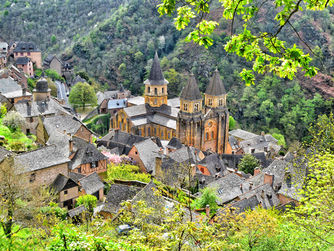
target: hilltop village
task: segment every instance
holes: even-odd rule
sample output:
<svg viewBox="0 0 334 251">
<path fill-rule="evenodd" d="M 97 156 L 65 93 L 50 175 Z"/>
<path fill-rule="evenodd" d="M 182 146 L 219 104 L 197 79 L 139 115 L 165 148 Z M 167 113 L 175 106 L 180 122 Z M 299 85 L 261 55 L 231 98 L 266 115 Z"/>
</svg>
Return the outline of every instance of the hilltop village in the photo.
<svg viewBox="0 0 334 251">
<path fill-rule="evenodd" d="M 160 182 L 166 186 L 187 193 L 193 199 L 199 198 L 204 188 L 210 188 L 216 192 L 218 206 L 232 206 L 240 212 L 260 206 L 266 209 L 274 207 L 283 209 L 288 205 L 296 205 L 299 200 L 296 190 L 304 184 L 292 174 L 300 173 L 293 164 L 295 157 L 293 153 L 282 154 L 282 147 L 273 136 L 264 132 L 259 135 L 240 129 L 229 130 L 230 119 L 227 104 L 228 96 L 218 70 L 212 72 L 206 91 L 201 93 L 195 76 L 189 73 L 187 82 L 178 98 L 168 99 L 168 81 L 164 78 L 157 53 L 155 54 L 147 80 L 143 83 L 144 89 L 144 96 L 134 96 L 120 84 L 116 89 L 97 92 L 97 106 L 86 115 L 79 114 L 68 102 L 68 93 L 79 83 L 87 83 L 87 79 L 73 73 L 73 65 L 63 62 L 54 55 L 48 56 L 42 62 L 42 54 L 33 43 L 17 42 L 9 44 L 2 42 L 0 46 L 0 101 L 6 112 L 1 116 L 2 123 L 10 113 L 23 119 L 17 130 L 21 131 L 31 144 L 16 142 L 12 143 L 8 135 L 1 135 L 0 161 L 2 166 L 9 162 L 17 168 L 17 175 L 23 175 L 29 179 L 29 186 L 50 188 L 55 192 L 58 205 L 67 210 L 68 217 L 77 217 L 86 209 L 83 205 L 77 206 L 76 201 L 80 196 L 88 194 L 97 197 L 98 203 L 93 213 L 108 218 L 117 218 L 123 201 L 146 200 L 148 204 L 154 196 L 155 181 Z M 109 174 L 114 166 L 137 166 L 136 176 L 145 175 L 147 181 L 117 177 L 110 182 Z M 255 160 L 256 166 L 247 173 L 238 166 L 246 155 Z M 88 126 L 86 121 L 93 121 L 97 125 L 106 127 L 107 131 L 101 135 Z M 178 203 L 174 195 L 166 192 L 162 195 L 163 204 Z M 61 76 L 57 81 L 44 74 L 51 70 Z M 210 207 L 197 209 L 198 211 L 205 210 L 210 218 Z M 95 119 L 107 114 L 109 120 Z M 55 85 L 57 89 L 52 96 L 51 85 Z M 29 79 L 33 79 L 36 83 L 31 87 Z"/>
</svg>

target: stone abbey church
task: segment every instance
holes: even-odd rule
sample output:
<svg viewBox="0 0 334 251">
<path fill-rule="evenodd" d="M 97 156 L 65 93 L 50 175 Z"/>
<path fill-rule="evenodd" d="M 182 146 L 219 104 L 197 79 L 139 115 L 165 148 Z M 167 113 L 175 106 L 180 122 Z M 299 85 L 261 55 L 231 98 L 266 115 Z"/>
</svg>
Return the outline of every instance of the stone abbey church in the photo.
<svg viewBox="0 0 334 251">
<path fill-rule="evenodd" d="M 218 70 L 215 71 L 204 94 L 204 103 L 194 75 L 190 75 L 187 84 L 183 89 L 180 96 L 180 104 L 176 105 L 169 105 L 167 98 L 167 91 L 168 81 L 164 78 L 157 53 L 154 58 L 149 78 L 144 82 L 145 86 L 145 104 L 136 105 L 127 107 L 120 110 L 111 118 L 111 128 L 116 129 L 133 134 L 146 137 L 156 136 L 163 140 L 169 140 L 173 137 L 178 138 L 183 144 L 197 148 L 204 151 L 210 150 L 219 153 L 225 153 L 227 149 L 229 124 L 229 113 L 226 104 L 226 92 L 220 77 Z"/>
</svg>

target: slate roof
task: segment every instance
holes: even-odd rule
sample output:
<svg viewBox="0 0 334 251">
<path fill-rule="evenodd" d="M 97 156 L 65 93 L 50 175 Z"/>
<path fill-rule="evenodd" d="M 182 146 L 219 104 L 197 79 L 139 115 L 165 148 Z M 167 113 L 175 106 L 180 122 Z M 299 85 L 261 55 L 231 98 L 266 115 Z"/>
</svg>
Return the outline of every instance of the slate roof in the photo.
<svg viewBox="0 0 334 251">
<path fill-rule="evenodd" d="M 241 195 L 239 197 L 241 200 L 245 198 L 249 198 L 255 195 L 257 198 L 257 199 L 261 204 L 264 209 L 267 209 L 276 206 L 280 204 L 280 202 L 275 192 L 270 184 L 264 184 L 254 188 L 248 192 Z"/>
<path fill-rule="evenodd" d="M 157 52 L 156 52 L 154 57 L 150 73 L 148 80 L 145 81 L 145 84 L 156 85 L 161 85 L 168 84 L 168 82 L 164 77 L 161 69 L 159 60 Z"/>
<path fill-rule="evenodd" d="M 93 194 L 100 190 L 100 189 L 104 188 L 104 185 L 100 178 L 96 172 L 93 172 L 93 173 L 84 177 L 79 180 L 79 182 L 82 188 L 85 190 L 86 194 Z"/>
<path fill-rule="evenodd" d="M 194 75 L 192 73 L 189 77 L 187 84 L 182 90 L 180 97 L 182 99 L 192 101 L 197 100 L 201 100 L 202 98 L 197 82 Z"/>
<path fill-rule="evenodd" d="M 79 185 L 75 182 L 75 181 L 68 177 L 62 174 L 58 174 L 56 178 L 52 184 L 51 183 L 51 187 L 55 190 L 54 191 L 58 193 L 64 189 L 68 189 Z"/>
<path fill-rule="evenodd" d="M 124 112 L 131 118 L 132 117 L 143 115 L 146 115 L 147 113 L 146 105 L 144 104 L 140 104 L 142 105 L 128 107 L 124 108 Z"/>
<path fill-rule="evenodd" d="M 154 143 L 151 139 L 147 139 L 138 143 L 133 143 L 136 148 L 139 156 L 144 165 L 145 168 L 147 172 L 151 171 L 154 176 L 155 172 L 155 158 L 161 155 L 159 153 L 160 149 L 155 142 Z"/>
<path fill-rule="evenodd" d="M 126 99 L 111 99 L 108 101 L 108 105 L 107 106 L 110 111 L 110 109 L 114 109 L 125 108 L 126 106 Z"/>
<path fill-rule="evenodd" d="M 73 172 L 69 172 L 69 178 L 71 178 L 74 182 L 78 183 L 80 179 L 85 177 L 85 175 L 83 174 Z"/>
<path fill-rule="evenodd" d="M 244 156 L 245 155 L 237 154 L 222 154 L 222 159 L 225 165 L 226 166 L 230 168 L 237 169 L 240 161 Z M 264 152 L 259 152 L 257 153 L 252 153 L 253 156 L 258 159 L 263 169 L 269 166 L 272 161 L 271 159 L 266 159 L 266 156 Z"/>
<path fill-rule="evenodd" d="M 97 92 L 96 96 L 97 96 L 98 101 L 98 105 L 100 105 L 101 104 L 103 100 L 108 99 L 112 99 L 116 98 L 118 91 L 107 91 L 105 92 Z M 80 82 L 82 81 L 77 81 Z"/>
<path fill-rule="evenodd" d="M 241 191 L 240 186 L 244 181 L 244 179 L 233 173 L 231 173 L 209 184 L 208 183 L 208 187 L 214 188 L 219 199 L 218 200 L 218 204 L 223 204 L 233 200 L 242 194 L 242 189 Z"/>
<path fill-rule="evenodd" d="M 66 157 L 59 151 L 55 145 L 49 145 L 51 146 L 46 146 L 33 151 L 27 152 L 22 153 L 16 156 L 17 165 L 22 166 L 22 171 L 25 172 L 30 172 L 39 170 L 61 164 L 68 163 L 70 160 Z"/>
<path fill-rule="evenodd" d="M 61 105 L 52 98 L 49 99 L 51 100 L 41 101 L 35 101 L 29 102 L 25 100 L 19 101 L 15 104 L 14 105 L 15 110 L 20 113 L 22 117 L 26 118 L 27 117 L 35 117 L 41 115 L 54 115 L 65 114 L 69 114 Z"/>
<path fill-rule="evenodd" d="M 36 45 L 34 43 L 30 42 L 18 42 L 14 50 L 12 51 L 15 52 L 37 52 L 41 50 L 37 49 Z"/>
<path fill-rule="evenodd" d="M 254 210 L 259 204 L 260 206 L 260 202 L 257 198 L 256 195 L 254 195 L 248 198 L 245 198 L 232 204 L 231 203 L 231 207 L 238 209 L 238 212 L 241 213 L 245 211 L 251 209 L 249 210 Z"/>
<path fill-rule="evenodd" d="M 53 131 L 58 131 L 62 133 L 64 133 L 65 130 L 67 135 L 69 132 L 69 134 L 74 135 L 79 129 L 83 124 L 75 117 L 68 115 L 56 115 L 58 116 L 46 117 L 43 122 L 43 123 L 48 134 L 51 135 Z"/>
<path fill-rule="evenodd" d="M 63 64 L 61 60 L 54 54 L 51 54 L 47 56 L 44 60 L 43 65 L 45 66 L 49 66 L 50 64 L 54 58 L 60 62 L 62 64 Z"/>
<path fill-rule="evenodd" d="M 224 171 L 226 171 L 226 168 L 223 162 L 220 158 L 218 154 L 214 153 L 205 157 L 204 159 L 199 162 L 199 164 L 206 167 L 212 176 L 219 174 L 223 176 L 224 176 Z"/>
<path fill-rule="evenodd" d="M 148 116 L 147 120 L 148 119 L 151 123 L 154 123 L 160 125 L 176 130 L 176 121 L 175 119 L 171 119 L 167 117 L 163 116 L 159 114 L 155 114 L 152 116 Z"/>
<path fill-rule="evenodd" d="M 170 153 L 169 156 L 172 159 L 179 163 L 190 162 L 188 163 L 194 164 L 198 162 L 196 161 L 199 161 L 198 155 L 197 157 L 195 153 L 196 149 L 195 148 L 187 146 L 183 146 L 182 148 L 177 149 L 177 150 Z"/>
<path fill-rule="evenodd" d="M 168 106 L 170 106 L 176 108 L 180 108 L 180 99 L 178 96 L 177 98 L 169 99 L 167 101 Z"/>
<path fill-rule="evenodd" d="M 179 149 L 183 147 L 183 146 L 179 139 L 175 137 L 173 137 L 169 142 L 167 146 L 167 148 L 174 149 Z"/>
<path fill-rule="evenodd" d="M 0 93 L 4 94 L 16 91 L 21 91 L 22 94 L 22 87 L 15 81 L 11 78 L 1 78 L 0 81 Z"/>
<path fill-rule="evenodd" d="M 4 148 L 0 146 L 0 162 L 2 162 L 2 161 L 5 157 L 7 155 L 12 153 L 12 152 L 7 150 Z"/>
<path fill-rule="evenodd" d="M 74 85 L 79 82 L 86 83 L 87 83 L 87 81 L 79 76 L 80 75 L 77 75 L 72 82 L 72 85 Z"/>
<path fill-rule="evenodd" d="M 234 150 L 239 149 L 239 145 L 238 142 L 235 137 L 231 135 L 230 137 L 229 135 L 229 143 L 233 151 Z"/>
<path fill-rule="evenodd" d="M 133 97 L 128 99 L 128 104 L 132 104 L 138 106 L 136 105 L 141 105 L 145 104 L 145 98 L 141 96 L 136 96 L 138 97 Z"/>
<path fill-rule="evenodd" d="M 242 140 L 247 140 L 255 137 L 259 135 L 256 135 L 256 134 L 240 129 L 234 129 L 236 130 L 229 131 L 229 135 L 231 135 Z"/>
<path fill-rule="evenodd" d="M 73 217 L 77 216 L 86 211 L 87 211 L 87 210 L 84 205 L 79 205 L 81 206 L 72 209 L 68 211 L 68 213 L 69 217 L 73 218 Z"/>
<path fill-rule="evenodd" d="M 107 157 L 100 152 L 93 144 L 89 143 L 82 139 L 77 137 L 73 137 L 73 150 L 75 153 L 74 157 L 71 160 L 70 169 L 74 169 L 80 166 L 81 164 L 92 163 L 96 161 L 103 160 L 107 159 Z"/>
<path fill-rule="evenodd" d="M 277 154 L 281 148 L 277 143 L 278 142 L 275 138 L 270 135 L 266 135 L 264 136 L 260 135 L 247 140 L 242 141 L 241 140 L 240 145 L 245 153 L 251 153 L 251 151 L 253 148 L 255 152 L 262 152 L 266 150 L 264 149 L 268 149 L 266 151 L 273 149 Z"/>
<path fill-rule="evenodd" d="M 137 187 L 124 185 L 118 184 L 110 184 L 110 189 L 106 196 L 106 204 L 108 204 L 108 206 L 114 213 L 117 212 L 120 207 L 121 203 L 128 200 L 133 200 L 134 196 L 142 189 Z"/>
<path fill-rule="evenodd" d="M 18 57 L 15 62 L 16 64 L 21 65 L 25 65 L 29 63 L 30 60 L 31 62 L 30 58 L 26 57 Z"/>
<path fill-rule="evenodd" d="M 220 75 L 218 70 L 216 69 L 211 79 L 210 80 L 208 87 L 206 89 L 205 93 L 210 95 L 217 96 L 223 95 L 226 94 L 226 91 L 221 79 Z"/>
</svg>

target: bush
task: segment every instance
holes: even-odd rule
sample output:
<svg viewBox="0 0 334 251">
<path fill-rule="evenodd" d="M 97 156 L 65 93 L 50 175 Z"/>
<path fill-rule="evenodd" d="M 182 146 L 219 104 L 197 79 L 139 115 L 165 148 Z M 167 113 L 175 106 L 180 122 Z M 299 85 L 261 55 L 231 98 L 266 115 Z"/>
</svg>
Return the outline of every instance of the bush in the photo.
<svg viewBox="0 0 334 251">
<path fill-rule="evenodd" d="M 254 169 L 260 165 L 259 162 L 253 155 L 249 154 L 245 154 L 243 158 L 241 160 L 238 166 L 240 171 L 242 171 L 246 173 L 247 174 L 249 173 L 253 175 L 254 173 Z"/>
<path fill-rule="evenodd" d="M 20 113 L 14 111 L 10 111 L 3 119 L 3 124 L 8 127 L 13 131 L 15 131 L 19 128 L 25 125 L 25 121 L 23 117 L 20 114 Z"/>
</svg>

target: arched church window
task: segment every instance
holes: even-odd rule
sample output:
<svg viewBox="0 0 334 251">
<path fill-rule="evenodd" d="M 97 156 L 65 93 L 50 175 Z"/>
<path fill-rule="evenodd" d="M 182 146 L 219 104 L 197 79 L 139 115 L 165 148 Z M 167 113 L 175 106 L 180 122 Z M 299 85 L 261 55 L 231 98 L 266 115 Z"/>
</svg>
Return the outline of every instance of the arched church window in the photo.
<svg viewBox="0 0 334 251">
<path fill-rule="evenodd" d="M 162 94 L 164 94 L 164 88 L 162 88 Z"/>
<path fill-rule="evenodd" d="M 209 99 L 208 102 L 209 105 L 212 105 L 212 99 Z"/>
<path fill-rule="evenodd" d="M 194 110 L 197 111 L 199 110 L 199 105 L 200 104 L 196 103 L 195 104 Z"/>
<path fill-rule="evenodd" d="M 147 90 L 148 94 L 150 94 L 150 90 L 151 92 L 150 88 L 149 86 Z"/>
<path fill-rule="evenodd" d="M 187 111 L 188 109 L 188 104 L 184 104 L 184 110 Z"/>
<path fill-rule="evenodd" d="M 148 132 L 148 136 L 151 136 L 151 131 L 150 126 L 147 131 Z"/>
<path fill-rule="evenodd" d="M 154 92 L 156 96 L 157 94 L 157 88 L 154 88 Z"/>
<path fill-rule="evenodd" d="M 210 139 L 209 138 L 209 133 L 207 131 L 206 136 L 206 140 Z"/>
<path fill-rule="evenodd" d="M 157 99 L 155 97 L 154 101 L 154 105 L 158 104 L 157 103 Z"/>
<path fill-rule="evenodd" d="M 212 130 L 211 134 L 211 138 L 214 139 L 214 132 Z"/>
</svg>

